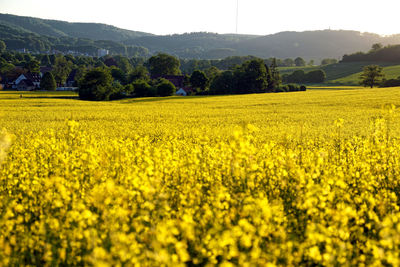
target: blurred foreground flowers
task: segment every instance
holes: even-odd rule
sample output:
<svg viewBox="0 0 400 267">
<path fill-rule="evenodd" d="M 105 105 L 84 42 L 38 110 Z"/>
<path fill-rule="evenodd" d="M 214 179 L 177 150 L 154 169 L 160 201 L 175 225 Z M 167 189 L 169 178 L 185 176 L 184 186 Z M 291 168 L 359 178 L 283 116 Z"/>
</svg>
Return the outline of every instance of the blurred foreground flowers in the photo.
<svg viewBox="0 0 400 267">
<path fill-rule="evenodd" d="M 5 135 L 0 139 L 0 157 L 3 161 L 0 171 L 0 265 L 61 265 L 160 266 L 208 265 L 273 266 L 324 265 L 328 266 L 373 265 L 400 265 L 400 139 L 388 137 L 388 123 L 377 119 L 369 136 L 346 139 L 335 138 L 331 140 L 305 139 L 300 142 L 290 142 L 286 139 L 260 143 L 254 138 L 255 127 L 249 126 L 234 132 L 228 141 L 223 137 L 211 141 L 207 138 L 200 138 L 194 142 L 187 142 L 178 135 L 155 140 L 146 136 L 108 140 L 95 139 L 89 134 L 81 130 L 78 122 L 68 121 L 64 131 L 56 132 L 50 131 L 27 134 L 10 147 L 11 139 Z M 337 128 L 343 127 L 343 119 L 335 122 Z"/>
</svg>

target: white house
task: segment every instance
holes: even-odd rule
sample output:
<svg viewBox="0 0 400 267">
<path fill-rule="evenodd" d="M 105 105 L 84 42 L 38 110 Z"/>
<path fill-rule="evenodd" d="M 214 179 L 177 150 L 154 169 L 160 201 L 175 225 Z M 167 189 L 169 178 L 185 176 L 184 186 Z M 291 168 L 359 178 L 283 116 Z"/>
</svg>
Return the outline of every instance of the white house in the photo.
<svg viewBox="0 0 400 267">
<path fill-rule="evenodd" d="M 29 81 L 29 84 L 32 83 L 34 87 L 38 88 L 40 87 L 41 75 L 28 72 L 29 73 L 22 74 L 15 80 L 14 81 L 12 87 L 13 89 L 17 89 L 20 83 L 25 80 Z"/>
<path fill-rule="evenodd" d="M 182 88 L 180 88 L 177 92 L 176 90 L 176 95 L 185 96 L 187 96 L 187 92 Z"/>
</svg>

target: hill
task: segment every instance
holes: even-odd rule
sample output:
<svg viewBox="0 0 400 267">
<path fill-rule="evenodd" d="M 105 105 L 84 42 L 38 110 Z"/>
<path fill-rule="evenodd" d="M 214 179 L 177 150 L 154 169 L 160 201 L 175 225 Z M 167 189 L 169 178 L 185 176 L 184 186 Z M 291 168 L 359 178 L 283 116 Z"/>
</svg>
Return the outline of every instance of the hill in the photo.
<svg viewBox="0 0 400 267">
<path fill-rule="evenodd" d="M 387 37 L 383 37 L 379 35 L 370 33 L 363 33 L 355 31 L 333 30 L 324 30 L 320 31 L 290 32 L 285 32 L 259 37 L 255 39 L 243 41 L 236 48 L 243 53 L 247 53 L 256 56 L 266 58 L 272 57 L 283 58 L 287 58 L 302 57 L 306 59 L 310 59 L 319 60 L 323 58 L 334 58 L 339 59 L 345 54 L 368 50 L 374 43 L 391 44 L 395 44 L 400 43 L 400 35 L 395 35 Z"/>
<path fill-rule="evenodd" d="M 5 14 L 0 14 L 0 39 L 4 40 L 10 49 L 28 48 L 33 51 L 43 51 L 49 48 L 58 45 L 72 46 L 80 51 L 92 51 L 100 47 L 109 49 L 108 47 L 117 47 L 111 50 L 112 53 L 132 56 L 134 53 L 127 52 L 129 47 L 142 47 L 147 49 L 150 54 L 161 52 L 169 53 L 182 58 L 209 59 L 219 59 L 231 56 L 244 56 L 251 55 L 263 58 L 275 57 L 280 58 L 289 58 L 302 57 L 307 60 L 314 60 L 318 62 L 324 58 L 332 58 L 341 59 L 343 55 L 353 53 L 357 51 L 368 51 L 373 44 L 380 43 L 384 45 L 395 44 L 400 44 L 400 35 L 396 35 L 383 37 L 376 34 L 353 31 L 335 30 L 308 31 L 302 32 L 283 32 L 264 36 L 208 33 L 207 32 L 178 34 L 161 36 L 148 33 L 127 30 L 104 24 L 96 23 L 72 23 L 63 21 L 51 20 Z M 101 40 L 109 41 L 108 46 L 97 42 Z M 90 45 L 90 50 L 84 47 Z"/>
<path fill-rule="evenodd" d="M 367 51 L 374 43 L 391 44 L 395 44 L 400 43 L 400 35 L 395 35 L 387 37 L 383 37 L 379 35 L 370 33 L 362 33 L 355 31 L 343 31 L 324 30 L 322 31 L 286 32 L 263 36 L 245 35 L 236 35 L 232 34 L 228 35 L 211 33 L 197 33 L 163 36 L 151 36 L 141 37 L 124 41 L 124 43 L 134 45 L 147 47 L 151 51 L 160 51 L 175 54 L 183 57 L 206 58 L 210 59 L 236 55 L 241 56 L 251 55 L 263 58 L 277 57 L 278 58 L 289 58 L 302 57 L 308 60 L 312 59 L 318 61 L 324 58 L 334 58 L 341 59 L 344 54 L 352 53 L 355 51 Z M 227 54 L 221 54 L 213 55 L 214 49 L 224 49 Z"/>
<path fill-rule="evenodd" d="M 85 38 L 95 40 L 104 40 L 121 41 L 127 39 L 145 36 L 149 36 L 152 34 L 147 33 L 122 29 L 109 25 L 97 23 L 72 23 L 63 21 L 42 19 L 30 17 L 18 16 L 7 14 L 0 14 L 0 24 L 2 24 L 20 30 L 22 29 L 26 32 L 53 37 L 62 37 Z"/>
</svg>

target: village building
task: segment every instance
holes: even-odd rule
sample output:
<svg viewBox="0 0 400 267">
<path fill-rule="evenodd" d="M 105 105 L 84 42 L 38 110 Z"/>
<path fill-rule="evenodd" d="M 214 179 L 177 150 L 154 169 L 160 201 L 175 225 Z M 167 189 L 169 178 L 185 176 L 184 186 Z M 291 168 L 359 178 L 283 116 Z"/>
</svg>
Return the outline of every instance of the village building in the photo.
<svg viewBox="0 0 400 267">
<path fill-rule="evenodd" d="M 164 75 L 160 76 L 152 76 L 151 79 L 154 79 L 163 78 L 171 82 L 176 88 L 176 95 L 185 96 L 186 96 L 192 92 L 193 90 L 191 87 L 185 86 L 185 76 L 181 75 Z"/>
<path fill-rule="evenodd" d="M 22 74 L 17 77 L 12 83 L 12 89 L 22 90 L 27 91 L 34 90 L 40 88 L 41 74 L 39 74 L 28 72 L 29 73 Z"/>
<path fill-rule="evenodd" d="M 19 91 L 31 91 L 36 89 L 37 88 L 33 82 L 29 79 L 24 79 L 17 84 L 15 89 L 17 89 Z"/>
</svg>

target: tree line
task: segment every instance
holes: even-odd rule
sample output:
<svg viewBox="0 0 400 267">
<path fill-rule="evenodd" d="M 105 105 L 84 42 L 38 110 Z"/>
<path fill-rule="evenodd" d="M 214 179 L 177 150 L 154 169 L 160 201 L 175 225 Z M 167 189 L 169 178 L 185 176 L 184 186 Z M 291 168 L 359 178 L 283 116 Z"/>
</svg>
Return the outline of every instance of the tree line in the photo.
<svg viewBox="0 0 400 267">
<path fill-rule="evenodd" d="M 79 87 L 79 94 L 81 99 L 100 100 L 116 99 L 129 96 L 139 97 L 148 96 L 166 96 L 173 95 L 176 91 L 175 87 L 171 82 L 161 77 L 181 75 L 180 62 L 177 58 L 166 54 L 159 54 L 152 57 L 142 66 L 136 67 L 127 77 L 123 77 L 123 73 L 115 73 L 116 69 L 110 68 L 97 68 L 86 73 L 80 82 Z M 282 86 L 281 79 L 277 66 L 276 61 L 273 59 L 270 65 L 265 64 L 264 60 L 256 58 L 256 59 L 249 60 L 231 70 L 221 71 L 215 68 L 207 73 L 200 70 L 194 70 L 191 75 L 183 75 L 178 77 L 183 77 L 183 86 L 191 87 L 191 93 L 200 95 L 215 94 L 243 94 L 272 92 L 303 91 L 307 89 L 303 86 L 293 85 L 288 85 Z M 152 80 L 151 77 L 157 77 Z"/>
<path fill-rule="evenodd" d="M 318 69 L 319 70 L 315 70 L 307 72 L 307 73 L 303 70 L 297 70 L 295 71 L 291 74 L 286 74 L 282 76 L 282 78 L 283 82 L 288 83 L 322 83 L 325 81 L 326 77 L 326 73 L 322 70 Z"/>
<path fill-rule="evenodd" d="M 375 43 L 372 47 L 369 52 L 359 52 L 348 55 L 344 55 L 341 62 L 383 62 L 396 63 L 400 63 L 400 45 L 392 45 L 384 46 L 379 43 Z"/>
<path fill-rule="evenodd" d="M 213 65 L 203 70 L 196 65 L 191 73 L 182 71 L 181 60 L 171 55 L 161 53 L 146 59 L 142 57 L 138 58 L 129 58 L 121 56 L 105 56 L 100 58 L 94 57 L 63 55 L 32 54 L 11 52 L 0 49 L 0 72 L 3 77 L 11 79 L 27 72 L 38 73 L 43 66 L 49 67 L 49 73 L 44 74 L 40 89 L 53 90 L 58 86 L 62 86 L 73 69 L 75 73 L 75 79 L 74 86 L 79 87 L 81 99 L 106 100 L 132 96 L 138 97 L 147 96 L 163 96 L 175 94 L 176 88 L 172 83 L 162 77 L 168 75 L 181 75 L 183 79 L 183 87 L 191 88 L 188 94 L 228 94 L 274 92 L 297 91 L 302 89 L 297 85 L 283 86 L 281 77 L 278 70 L 278 59 L 267 60 L 253 57 L 235 57 L 227 58 L 222 64 L 229 64 L 229 70 L 222 70 Z"/>
</svg>

